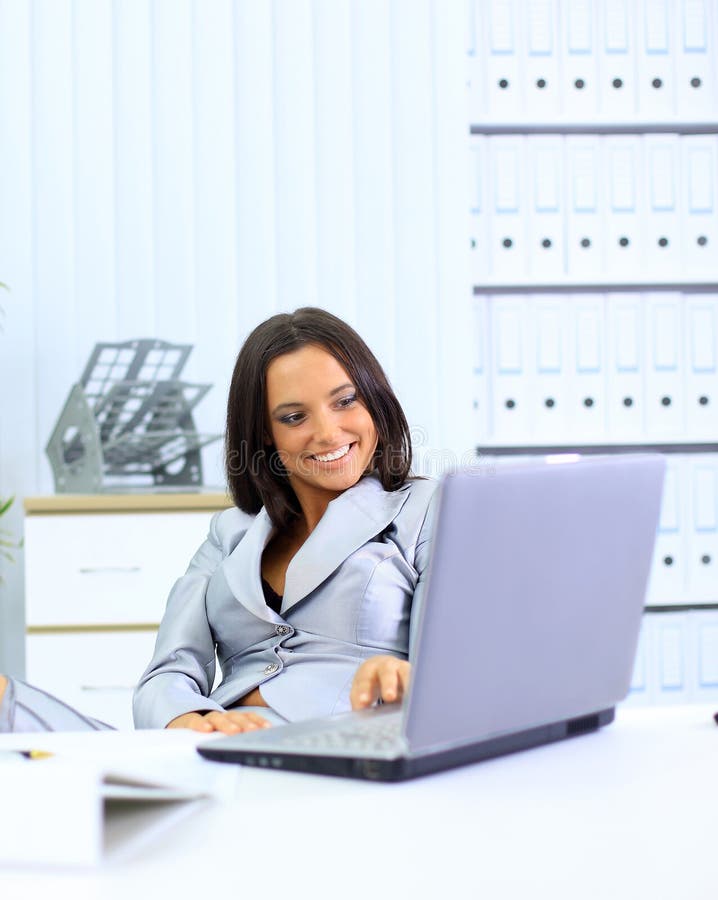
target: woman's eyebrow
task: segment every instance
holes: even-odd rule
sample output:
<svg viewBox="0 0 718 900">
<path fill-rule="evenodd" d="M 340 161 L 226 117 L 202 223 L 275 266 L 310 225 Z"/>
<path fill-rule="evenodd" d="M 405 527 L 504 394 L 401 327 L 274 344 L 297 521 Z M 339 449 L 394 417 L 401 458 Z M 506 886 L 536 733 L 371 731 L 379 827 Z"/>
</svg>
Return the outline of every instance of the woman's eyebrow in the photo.
<svg viewBox="0 0 718 900">
<path fill-rule="evenodd" d="M 275 415 L 280 411 L 286 408 L 294 408 L 303 406 L 303 404 L 298 402 L 285 402 L 280 404 L 279 404 L 273 409 L 271 414 Z M 354 384 L 347 382 L 333 389 L 329 392 L 328 396 L 332 397 L 344 390 L 348 388 L 354 388 Z"/>
</svg>

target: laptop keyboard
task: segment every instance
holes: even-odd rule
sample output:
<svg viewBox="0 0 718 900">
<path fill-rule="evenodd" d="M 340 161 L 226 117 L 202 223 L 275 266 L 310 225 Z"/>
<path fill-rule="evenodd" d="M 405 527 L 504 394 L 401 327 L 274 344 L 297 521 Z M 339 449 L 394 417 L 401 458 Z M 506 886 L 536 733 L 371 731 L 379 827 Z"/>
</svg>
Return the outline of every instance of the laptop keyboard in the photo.
<svg viewBox="0 0 718 900">
<path fill-rule="evenodd" d="M 301 735 L 281 736 L 279 730 L 274 733 L 280 744 L 291 744 L 293 749 L 299 748 L 315 752 L 322 751 L 365 751 L 389 749 L 395 746 L 401 734 L 401 717 L 390 720 L 379 719 L 355 723 L 346 726 Z"/>
</svg>

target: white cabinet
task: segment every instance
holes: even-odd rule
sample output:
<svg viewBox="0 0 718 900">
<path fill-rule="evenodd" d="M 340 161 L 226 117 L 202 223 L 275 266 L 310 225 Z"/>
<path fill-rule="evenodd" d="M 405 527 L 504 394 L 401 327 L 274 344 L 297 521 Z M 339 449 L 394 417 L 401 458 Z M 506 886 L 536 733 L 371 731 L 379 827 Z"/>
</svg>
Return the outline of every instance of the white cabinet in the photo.
<svg viewBox="0 0 718 900">
<path fill-rule="evenodd" d="M 158 627 L 169 591 L 207 535 L 212 514 L 230 504 L 224 495 L 197 494 L 193 495 L 104 495 L 27 498 L 25 502 L 26 628 L 26 680 L 50 692 L 82 712 L 118 727 L 132 727 L 131 693 L 151 657 Z"/>
</svg>

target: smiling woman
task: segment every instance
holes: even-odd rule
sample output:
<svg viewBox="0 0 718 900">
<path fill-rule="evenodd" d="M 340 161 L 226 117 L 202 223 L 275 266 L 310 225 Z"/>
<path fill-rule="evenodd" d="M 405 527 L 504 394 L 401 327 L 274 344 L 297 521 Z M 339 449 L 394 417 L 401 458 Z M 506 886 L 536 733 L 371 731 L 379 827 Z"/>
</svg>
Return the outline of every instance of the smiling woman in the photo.
<svg viewBox="0 0 718 900">
<path fill-rule="evenodd" d="M 407 421 L 379 363 L 357 333 L 337 317 L 314 307 L 272 317 L 250 333 L 237 358 L 228 398 L 226 440 L 227 479 L 235 507 L 215 515 L 207 538 L 170 594 L 153 657 L 135 692 L 135 722 L 138 727 L 180 727 L 229 733 L 362 708 L 378 701 L 399 702 L 408 688 L 411 626 L 423 593 L 431 533 L 430 503 L 435 484 L 410 475 L 411 451 Z M 0 728 L 79 728 L 77 714 L 36 689 L 11 679 L 0 707 Z M 222 668 L 222 682 L 213 690 L 217 658 Z M 104 727 L 88 718 L 85 728 Z M 34 703 L 41 704 L 41 712 L 33 716 Z"/>
</svg>

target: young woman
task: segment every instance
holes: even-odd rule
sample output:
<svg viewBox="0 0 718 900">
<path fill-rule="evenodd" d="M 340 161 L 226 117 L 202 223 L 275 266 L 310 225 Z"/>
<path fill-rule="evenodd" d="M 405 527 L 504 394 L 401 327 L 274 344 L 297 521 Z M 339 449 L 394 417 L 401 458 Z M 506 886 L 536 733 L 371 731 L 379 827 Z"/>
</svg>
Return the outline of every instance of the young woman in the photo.
<svg viewBox="0 0 718 900">
<path fill-rule="evenodd" d="M 229 392 L 226 437 L 226 473 L 234 507 L 213 517 L 208 537 L 170 593 L 152 659 L 134 694 L 134 715 L 137 728 L 179 727 L 230 733 L 401 700 L 411 675 L 408 657 L 428 559 L 431 529 L 430 502 L 435 483 L 410 476 L 411 450 L 407 421 L 380 365 L 358 334 L 340 319 L 318 308 L 302 308 L 291 314 L 278 314 L 256 327 L 239 352 Z M 13 679 L 0 683 L 0 731 L 108 727 L 81 716 L 47 694 Z M 213 691 L 216 658 L 223 678 Z"/>
</svg>

